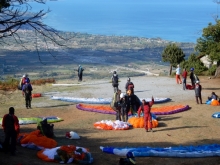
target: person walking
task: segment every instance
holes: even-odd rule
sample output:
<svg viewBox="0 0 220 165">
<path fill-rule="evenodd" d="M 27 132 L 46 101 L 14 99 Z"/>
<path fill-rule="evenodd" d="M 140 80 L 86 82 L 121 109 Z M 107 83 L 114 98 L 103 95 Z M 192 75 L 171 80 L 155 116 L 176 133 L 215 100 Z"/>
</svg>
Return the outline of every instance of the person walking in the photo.
<svg viewBox="0 0 220 165">
<path fill-rule="evenodd" d="M 20 131 L 19 121 L 17 117 L 17 116 L 14 115 L 14 111 L 15 111 L 13 107 L 10 107 L 9 110 L 9 114 L 5 114 L 2 121 L 2 125 L 5 135 L 5 139 L 3 143 L 3 149 L 6 154 L 9 150 L 11 154 L 11 155 L 15 155 L 16 147 L 16 140 L 18 135 Z"/>
<path fill-rule="evenodd" d="M 198 103 L 202 104 L 202 95 L 201 97 L 202 86 L 201 86 L 199 81 L 197 79 L 195 86 L 195 95 L 197 104 L 200 104 Z"/>
<path fill-rule="evenodd" d="M 78 70 L 78 81 L 82 81 L 82 79 L 84 68 L 83 69 L 81 65 L 79 65 Z"/>
<path fill-rule="evenodd" d="M 182 74 L 183 80 L 183 90 L 186 90 L 186 86 L 187 74 L 188 74 L 186 68 L 184 68 L 184 70 Z"/>
<path fill-rule="evenodd" d="M 140 113 L 143 112 L 144 116 L 144 127 L 147 133 L 150 127 L 150 131 L 153 132 L 152 127 L 152 119 L 151 112 L 151 108 L 154 103 L 154 99 L 152 95 L 152 99 L 151 102 L 146 102 L 146 101 L 144 98 L 142 101 L 142 105 L 139 107 L 138 112 L 138 117 L 140 117 Z M 150 123 L 150 126 L 148 126 L 148 123 Z"/>
<path fill-rule="evenodd" d="M 119 82 L 119 78 L 116 71 L 115 72 L 114 70 L 113 75 L 111 79 L 113 88 L 114 88 L 114 92 L 117 92 L 118 90 Z"/>
<path fill-rule="evenodd" d="M 25 80 L 25 85 L 23 86 L 22 91 L 24 93 L 22 93 L 25 98 L 25 104 L 27 109 L 30 108 L 31 108 L 32 95 L 32 91 L 33 89 L 31 83 L 30 85 L 30 80 L 28 79 Z"/>
<path fill-rule="evenodd" d="M 178 84 L 182 84 L 181 78 L 180 77 L 181 73 L 181 69 L 178 63 L 176 70 L 176 83 Z"/>
</svg>

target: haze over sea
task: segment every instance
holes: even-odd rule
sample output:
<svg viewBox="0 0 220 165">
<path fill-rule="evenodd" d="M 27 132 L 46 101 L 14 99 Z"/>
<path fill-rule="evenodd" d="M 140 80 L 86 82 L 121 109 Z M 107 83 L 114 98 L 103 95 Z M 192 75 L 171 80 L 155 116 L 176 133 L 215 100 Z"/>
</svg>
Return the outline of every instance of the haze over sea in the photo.
<svg viewBox="0 0 220 165">
<path fill-rule="evenodd" d="M 131 36 L 150 38 L 156 38 L 158 37 L 165 40 L 180 42 L 191 42 L 196 43 L 196 41 L 202 34 L 202 29 L 208 26 L 208 23 L 215 23 L 214 16 L 218 15 L 218 4 L 214 3 L 213 0 L 53 0 L 47 1 L 46 5 L 33 4 L 33 10 L 36 11 L 40 9 L 50 9 L 51 11 L 44 20 L 45 23 L 58 30 L 64 31 L 77 32 L 100 35 Z"/>
</svg>

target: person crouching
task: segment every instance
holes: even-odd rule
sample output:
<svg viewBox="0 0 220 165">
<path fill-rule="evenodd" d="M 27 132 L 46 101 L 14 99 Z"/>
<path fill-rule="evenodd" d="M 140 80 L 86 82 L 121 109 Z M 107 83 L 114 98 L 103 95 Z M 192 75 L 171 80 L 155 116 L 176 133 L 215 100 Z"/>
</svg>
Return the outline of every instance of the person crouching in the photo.
<svg viewBox="0 0 220 165">
<path fill-rule="evenodd" d="M 152 127 L 152 119 L 151 112 L 151 108 L 154 103 L 154 99 L 152 95 L 152 101 L 150 102 L 146 102 L 144 98 L 142 101 L 142 105 L 139 107 L 138 112 L 138 117 L 140 117 L 140 113 L 143 112 L 144 116 L 144 127 L 147 133 L 149 128 L 150 127 L 151 132 L 153 132 Z M 150 122 L 150 126 L 149 127 L 148 126 L 148 122 Z"/>
</svg>

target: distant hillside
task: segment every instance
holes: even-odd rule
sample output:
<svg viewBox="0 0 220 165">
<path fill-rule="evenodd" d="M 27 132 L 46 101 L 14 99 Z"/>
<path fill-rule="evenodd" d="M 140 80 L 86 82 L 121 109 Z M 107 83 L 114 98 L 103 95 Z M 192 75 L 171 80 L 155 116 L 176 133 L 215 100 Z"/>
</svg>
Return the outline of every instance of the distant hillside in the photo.
<svg viewBox="0 0 220 165">
<path fill-rule="evenodd" d="M 60 32 L 59 33 L 66 38 L 70 38 L 66 44 L 66 47 L 59 47 L 48 41 L 47 45 L 42 38 L 34 35 L 33 31 L 27 30 L 19 30 L 20 39 L 24 42 L 23 47 L 16 42 L 13 37 L 6 40 L 9 45 L 4 45 L 0 47 L 0 75 L 15 74 L 19 73 L 21 75 L 25 72 L 43 75 L 57 75 L 58 71 L 55 72 L 59 66 L 69 66 L 65 70 L 71 74 L 71 68 L 75 67 L 79 64 L 87 65 L 92 67 L 95 66 L 109 65 L 113 64 L 125 66 L 130 66 L 133 62 L 139 65 L 143 65 L 149 63 L 154 63 L 166 65 L 166 63 L 162 63 L 161 53 L 166 46 L 171 42 L 163 40 L 159 38 L 143 38 L 124 36 L 105 36 L 85 34 L 80 33 Z M 186 58 L 193 52 L 195 44 L 190 43 L 177 43 L 183 50 L 186 55 Z M 62 42 L 58 37 L 57 42 Z M 38 52 L 36 50 L 36 44 L 37 42 Z"/>
</svg>

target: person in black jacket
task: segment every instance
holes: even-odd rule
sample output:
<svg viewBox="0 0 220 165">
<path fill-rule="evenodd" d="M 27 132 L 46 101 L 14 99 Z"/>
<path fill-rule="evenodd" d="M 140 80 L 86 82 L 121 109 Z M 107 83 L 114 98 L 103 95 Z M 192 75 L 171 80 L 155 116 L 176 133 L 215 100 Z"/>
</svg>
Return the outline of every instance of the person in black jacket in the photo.
<svg viewBox="0 0 220 165">
<path fill-rule="evenodd" d="M 82 79 L 84 68 L 83 69 L 81 65 L 79 65 L 78 70 L 78 79 L 79 77 L 78 81 L 82 81 Z"/>
<path fill-rule="evenodd" d="M 120 99 L 121 113 L 121 119 L 123 122 L 127 122 L 128 120 L 128 116 L 127 105 L 125 97 L 126 97 L 124 93 L 121 93 L 120 95 Z"/>
<path fill-rule="evenodd" d="M 115 72 L 114 70 L 113 75 L 111 79 L 113 88 L 114 88 L 114 92 L 117 92 L 118 90 L 119 82 L 119 78 L 116 71 Z"/>
<path fill-rule="evenodd" d="M 134 84 L 132 83 L 130 78 L 128 76 L 127 80 L 127 84 L 126 82 L 125 88 L 126 92 L 129 90 L 131 90 L 132 94 L 134 94 Z"/>
<path fill-rule="evenodd" d="M 30 80 L 28 79 L 25 80 L 25 86 L 24 84 L 22 90 L 23 94 L 24 98 L 25 96 L 25 102 L 27 110 L 29 108 L 31 108 L 32 95 L 32 91 L 33 89 L 31 83 L 30 85 Z"/>
<path fill-rule="evenodd" d="M 138 112 L 137 111 L 137 110 L 141 104 L 140 100 L 139 99 L 136 95 L 132 94 L 132 91 L 130 90 L 128 90 L 126 95 L 125 98 L 127 106 L 127 112 L 131 111 L 132 116 L 133 115 Z"/>
</svg>

